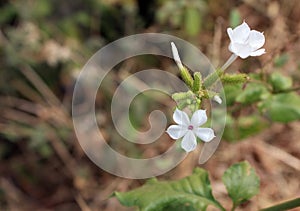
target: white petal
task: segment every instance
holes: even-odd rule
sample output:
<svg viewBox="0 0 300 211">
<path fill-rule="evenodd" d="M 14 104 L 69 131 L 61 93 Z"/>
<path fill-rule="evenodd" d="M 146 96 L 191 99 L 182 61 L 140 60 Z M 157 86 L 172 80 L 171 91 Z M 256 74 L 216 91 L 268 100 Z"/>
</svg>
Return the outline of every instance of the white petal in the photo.
<svg viewBox="0 0 300 211">
<path fill-rule="evenodd" d="M 198 110 L 195 112 L 194 113 L 192 116 L 191 120 L 191 124 L 192 124 L 194 128 L 196 128 L 202 125 L 207 121 L 207 117 L 206 110 L 200 110 L 202 109 Z"/>
<path fill-rule="evenodd" d="M 233 32 L 232 28 L 227 28 L 227 33 L 231 41 L 233 41 Z"/>
<path fill-rule="evenodd" d="M 178 51 L 176 46 L 174 42 L 171 42 L 171 46 L 173 57 L 173 58 L 177 64 L 177 65 L 181 70 L 183 67 Z"/>
<path fill-rule="evenodd" d="M 265 41 L 265 37 L 264 34 L 255 30 L 251 30 L 248 41 L 249 45 L 255 50 L 259 49 L 260 48 L 264 45 Z"/>
<path fill-rule="evenodd" d="M 228 47 L 229 51 L 235 54 L 237 54 L 237 50 L 233 44 L 231 43 L 233 42 L 231 42 Z"/>
<path fill-rule="evenodd" d="M 222 98 L 221 100 L 220 96 L 216 95 L 213 97 L 213 100 L 219 104 L 222 104 Z"/>
<path fill-rule="evenodd" d="M 215 137 L 214 132 L 211 128 L 196 128 L 193 130 L 197 137 L 198 137 L 205 142 L 209 142 L 210 141 Z"/>
<path fill-rule="evenodd" d="M 184 112 L 176 108 L 176 109 L 173 115 L 173 119 L 177 124 L 182 125 L 188 126 L 190 123 L 190 121 L 188 115 Z"/>
<path fill-rule="evenodd" d="M 193 132 L 189 130 L 187 134 L 183 137 L 181 144 L 181 147 L 187 152 L 193 151 L 196 148 L 197 144 L 196 138 Z"/>
<path fill-rule="evenodd" d="M 234 43 L 232 44 L 236 50 L 235 54 L 242 58 L 243 59 L 247 58 L 252 53 L 252 49 L 250 45 L 246 44 Z"/>
<path fill-rule="evenodd" d="M 261 49 L 260 49 L 251 53 L 250 56 L 259 56 L 266 53 L 264 48 L 263 48 Z"/>
<path fill-rule="evenodd" d="M 170 126 L 169 126 L 166 132 L 167 132 L 172 139 L 178 139 L 182 137 L 187 133 L 188 129 L 185 127 L 181 125 L 172 125 Z"/>
<path fill-rule="evenodd" d="M 245 43 L 246 42 L 248 38 L 250 33 L 250 29 L 247 23 L 245 22 L 242 23 L 242 24 L 238 26 L 234 29 L 233 30 L 233 42 L 241 43 Z"/>
</svg>

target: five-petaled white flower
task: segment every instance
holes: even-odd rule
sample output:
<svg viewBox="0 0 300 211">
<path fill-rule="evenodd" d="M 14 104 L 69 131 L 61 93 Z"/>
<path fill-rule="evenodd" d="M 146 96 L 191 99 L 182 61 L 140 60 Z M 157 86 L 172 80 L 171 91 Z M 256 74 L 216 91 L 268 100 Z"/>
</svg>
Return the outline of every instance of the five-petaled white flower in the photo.
<svg viewBox="0 0 300 211">
<path fill-rule="evenodd" d="M 204 124 L 207 120 L 206 110 L 201 110 L 201 109 L 194 112 L 191 119 L 189 119 L 188 115 L 184 112 L 180 110 L 176 109 L 173 115 L 173 120 L 179 125 L 173 125 L 169 126 L 166 132 L 168 133 L 170 137 L 174 139 L 178 139 L 183 137 L 181 144 L 181 147 L 187 152 L 193 151 L 196 147 L 197 145 L 196 136 L 198 137 L 205 142 L 209 142 L 210 141 L 215 137 L 214 132 L 211 128 L 200 128 L 200 126 Z"/>
<path fill-rule="evenodd" d="M 240 57 L 243 59 L 247 58 L 249 56 L 259 56 L 265 53 L 265 49 L 264 48 L 260 49 L 264 44 L 265 42 L 265 38 L 264 34 L 255 30 L 250 30 L 248 24 L 244 21 L 242 24 L 233 29 L 231 28 L 227 28 L 227 32 L 231 41 L 231 42 L 228 48 L 231 52 Z"/>
</svg>

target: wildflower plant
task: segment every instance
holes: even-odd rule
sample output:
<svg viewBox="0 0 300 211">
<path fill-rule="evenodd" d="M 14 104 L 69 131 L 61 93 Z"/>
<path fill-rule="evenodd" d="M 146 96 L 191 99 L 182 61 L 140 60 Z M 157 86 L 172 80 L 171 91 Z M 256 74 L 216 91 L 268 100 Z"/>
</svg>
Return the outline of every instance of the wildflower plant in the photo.
<svg viewBox="0 0 300 211">
<path fill-rule="evenodd" d="M 209 118 L 207 105 L 203 103 L 206 100 L 211 100 L 219 104 L 230 104 L 237 102 L 246 105 L 254 103 L 262 113 L 268 114 L 270 119 L 281 122 L 288 122 L 296 119 L 300 119 L 300 112 L 299 108 L 300 98 L 294 91 L 291 79 L 275 73 L 268 77 L 268 85 L 261 79 L 261 75 L 238 73 L 226 73 L 226 70 L 233 61 L 239 57 L 245 59 L 250 56 L 260 56 L 266 53 L 263 47 L 265 40 L 264 34 L 255 30 L 251 30 L 245 20 L 242 24 L 233 29 L 228 27 L 227 31 L 230 41 L 228 48 L 232 55 L 224 65 L 212 73 L 205 77 L 199 72 L 194 72 L 193 76 L 188 69 L 182 62 L 177 48 L 175 43 L 171 41 L 171 49 L 174 61 L 177 65 L 182 79 L 185 83 L 189 90 L 185 92 L 173 93 L 172 98 L 178 104 L 174 110 L 173 119 L 177 125 L 170 125 L 166 131 L 170 138 L 181 141 L 181 148 L 188 153 L 191 152 L 197 148 L 197 139 L 207 142 L 213 141 L 215 134 L 214 129 L 203 126 Z M 209 179 L 208 174 L 204 169 L 196 168 L 193 174 L 181 180 L 160 182 L 155 179 L 149 180 L 146 184 L 141 187 L 131 191 L 123 193 L 119 192 L 113 193 L 124 206 L 137 206 L 142 210 L 206 210 L 208 206 L 213 206 L 220 210 L 226 210 L 213 196 Z M 234 210 L 242 203 L 248 200 L 258 193 L 260 184 L 259 179 L 254 170 L 248 162 L 241 162 L 233 165 L 225 171 L 222 180 L 232 201 L 232 210 Z M 220 81 L 225 85 L 225 95 L 227 92 L 230 99 L 225 101 L 225 96 L 213 90 L 214 84 Z M 292 208 L 300 205 L 300 198 L 286 203 Z M 280 210 L 281 205 L 276 205 L 265 210 Z M 230 120 L 227 126 L 231 126 Z M 285 117 L 281 114 L 285 112 Z"/>
</svg>

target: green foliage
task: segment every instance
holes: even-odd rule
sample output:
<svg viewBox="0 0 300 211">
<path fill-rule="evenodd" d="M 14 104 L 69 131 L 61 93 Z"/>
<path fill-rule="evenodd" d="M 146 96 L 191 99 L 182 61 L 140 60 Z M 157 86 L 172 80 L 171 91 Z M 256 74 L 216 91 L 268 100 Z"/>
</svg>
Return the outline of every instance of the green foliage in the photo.
<svg viewBox="0 0 300 211">
<path fill-rule="evenodd" d="M 276 122 L 286 123 L 300 119 L 300 106 L 299 108 L 300 98 L 296 92 L 291 92 L 292 88 L 292 79 L 278 72 L 274 72 L 269 76 L 267 78 L 268 83 L 264 82 L 260 74 L 250 74 L 251 79 L 246 86 L 242 84 L 229 84 L 231 83 L 224 84 L 224 92 L 226 99 L 226 103 L 230 110 L 235 111 L 228 115 L 225 130 L 223 136 L 223 138 L 229 141 L 235 141 L 243 139 L 249 136 L 257 134 L 270 125 L 267 119 Z M 241 115 L 241 111 L 251 107 L 259 110 L 264 116 L 253 112 L 249 115 L 245 116 Z"/>
<path fill-rule="evenodd" d="M 270 94 L 265 86 L 261 84 L 253 83 L 251 83 L 246 86 L 246 87 L 236 98 L 236 102 L 238 102 L 244 104 L 249 104 L 254 103 L 267 98 Z"/>
<path fill-rule="evenodd" d="M 259 106 L 260 110 L 269 118 L 273 121 L 279 122 L 286 123 L 300 119 L 300 99 L 299 95 L 294 92 L 290 92 L 292 93 L 282 93 L 274 95 L 270 97 L 266 100 L 260 103 Z"/>
<path fill-rule="evenodd" d="M 216 200 L 212 194 L 211 185 L 208 177 L 208 173 L 204 170 L 196 167 L 192 175 L 177 181 L 166 181 L 164 182 L 158 181 L 154 178 L 148 181 L 143 186 L 131 191 L 122 193 L 120 192 L 115 192 L 113 196 L 117 197 L 121 204 L 125 206 L 137 206 L 142 211 L 166 211 L 171 210 L 180 211 L 184 210 L 188 211 L 201 210 L 205 211 L 210 204 L 220 210 L 225 210 L 220 203 Z M 259 188 L 259 180 L 255 172 L 247 162 L 243 162 L 232 165 L 223 175 L 223 181 L 228 191 L 229 195 L 233 201 L 234 207 L 247 200 L 248 200 L 258 192 Z"/>
<path fill-rule="evenodd" d="M 233 117 L 229 114 L 227 114 L 225 129 L 222 137 L 228 141 L 233 142 L 246 138 L 252 135 L 254 135 L 260 132 L 269 126 L 268 122 L 262 117 L 258 114 L 253 114 L 249 116 L 243 116 L 236 118 Z"/>
<path fill-rule="evenodd" d="M 224 86 L 224 94 L 226 95 L 221 97 L 225 98 L 226 96 L 226 102 L 227 106 L 232 106 L 236 101 L 236 97 L 241 93 L 242 89 L 242 84 L 229 84 Z"/>
<path fill-rule="evenodd" d="M 202 27 L 203 17 L 206 11 L 207 3 L 202 0 L 192 0 L 190 1 L 177 0 L 173 1 L 162 1 L 162 4 L 156 14 L 157 21 L 161 24 L 174 28 L 178 28 L 183 29 L 186 35 L 194 37 L 201 31 Z"/>
<path fill-rule="evenodd" d="M 186 10 L 184 19 L 185 25 L 184 23 L 186 33 L 191 36 L 195 36 L 196 35 L 200 32 L 202 20 L 201 15 L 198 10 L 197 8 L 193 7 L 187 7 Z"/>
<path fill-rule="evenodd" d="M 240 24 L 241 22 L 241 17 L 240 13 L 238 9 L 235 8 L 231 10 L 230 13 L 229 19 L 230 25 L 230 26 L 234 28 Z"/>
<path fill-rule="evenodd" d="M 280 57 L 275 58 L 274 63 L 275 66 L 278 67 L 283 67 L 281 66 L 285 65 L 289 58 L 288 54 L 285 53 L 279 56 Z"/>
<path fill-rule="evenodd" d="M 229 195 L 233 202 L 233 209 L 239 205 L 240 204 L 248 200 L 259 192 L 260 181 L 254 170 L 250 165 L 248 162 L 244 161 L 233 165 L 228 169 L 225 172 L 222 178 L 222 180 L 225 185 Z"/>
<path fill-rule="evenodd" d="M 273 89 L 274 92 L 278 92 L 286 90 L 292 87 L 292 79 L 289 77 L 285 76 L 282 74 L 278 72 L 275 72 L 271 74 L 269 78 L 269 83 L 272 85 Z"/>
<path fill-rule="evenodd" d="M 143 186 L 134 190 L 125 193 L 115 192 L 114 194 L 123 205 L 128 206 L 138 206 L 141 211 L 147 211 L 170 210 L 167 208 L 174 207 L 176 203 L 176 210 L 206 210 L 208 205 L 212 205 L 216 207 L 222 208 L 220 204 L 213 198 L 210 182 L 208 177 L 208 173 L 204 170 L 196 167 L 193 174 L 183 179 L 176 181 L 164 182 L 160 182 L 155 179 L 150 180 Z"/>
</svg>

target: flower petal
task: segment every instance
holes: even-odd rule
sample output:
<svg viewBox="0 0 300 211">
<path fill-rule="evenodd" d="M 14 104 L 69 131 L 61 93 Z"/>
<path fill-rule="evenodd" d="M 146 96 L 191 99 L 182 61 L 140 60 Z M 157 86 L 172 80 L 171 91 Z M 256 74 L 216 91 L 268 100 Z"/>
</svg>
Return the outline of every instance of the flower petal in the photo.
<svg viewBox="0 0 300 211">
<path fill-rule="evenodd" d="M 227 28 L 227 33 L 231 41 L 233 41 L 233 32 L 232 28 Z"/>
<path fill-rule="evenodd" d="M 238 52 L 236 48 L 235 49 L 235 44 L 234 46 L 232 42 L 231 42 L 228 47 L 229 51 L 237 55 Z"/>
<path fill-rule="evenodd" d="M 197 144 L 196 138 L 193 132 L 192 131 L 188 131 L 186 135 L 183 138 L 181 143 L 181 147 L 187 152 L 193 151 L 196 148 Z"/>
<path fill-rule="evenodd" d="M 198 137 L 205 142 L 209 142 L 210 141 L 215 137 L 214 132 L 211 128 L 196 128 L 193 130 L 197 137 Z"/>
<path fill-rule="evenodd" d="M 255 30 L 251 30 L 248 41 L 249 45 L 254 49 L 252 50 L 256 50 L 260 48 L 264 45 L 265 41 L 265 37 L 264 34 Z"/>
<path fill-rule="evenodd" d="M 264 48 L 263 48 L 261 49 L 260 49 L 251 53 L 250 56 L 259 56 L 266 53 Z"/>
<path fill-rule="evenodd" d="M 236 49 L 236 52 L 233 52 L 237 55 L 243 59 L 247 58 L 252 53 L 252 49 L 250 45 L 246 44 L 237 43 L 233 43 L 232 46 L 234 47 L 231 47 Z"/>
<path fill-rule="evenodd" d="M 247 40 L 249 36 L 250 32 L 250 28 L 246 22 L 243 22 L 242 24 L 238 26 L 234 29 L 233 30 L 233 40 L 231 41 L 238 43 L 245 43 Z"/>
<path fill-rule="evenodd" d="M 182 137 L 187 133 L 188 129 L 185 127 L 181 125 L 172 125 L 170 126 L 169 126 L 166 132 L 167 132 L 172 139 L 178 139 Z"/>
<path fill-rule="evenodd" d="M 207 121 L 207 117 L 206 110 L 200 110 L 202 109 L 195 111 L 192 116 L 191 121 L 191 123 L 194 128 L 196 128 L 202 125 Z"/>
<path fill-rule="evenodd" d="M 188 126 L 190 123 L 190 121 L 188 115 L 184 112 L 176 108 L 176 109 L 173 115 L 173 119 L 177 124 L 182 125 Z"/>
</svg>

